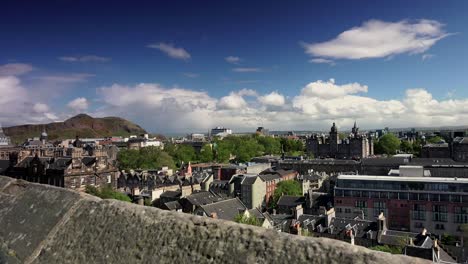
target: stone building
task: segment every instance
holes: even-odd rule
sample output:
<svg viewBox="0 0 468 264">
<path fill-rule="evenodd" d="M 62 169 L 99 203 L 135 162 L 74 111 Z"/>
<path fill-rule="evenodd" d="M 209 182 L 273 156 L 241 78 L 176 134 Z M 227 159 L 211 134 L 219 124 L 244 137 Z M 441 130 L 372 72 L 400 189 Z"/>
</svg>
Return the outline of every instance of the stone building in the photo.
<svg viewBox="0 0 468 264">
<path fill-rule="evenodd" d="M 307 152 L 318 158 L 326 158 L 324 157 L 342 159 L 359 159 L 374 155 L 373 138 L 359 133 L 359 129 L 355 122 L 351 133 L 346 139 L 340 139 L 337 127 L 334 122 L 327 138 L 325 135 L 314 135 L 306 139 L 306 144 Z"/>
<path fill-rule="evenodd" d="M 85 186 L 89 185 L 99 187 L 109 184 L 115 189 L 117 185 L 118 169 L 114 166 L 114 162 L 108 155 L 109 151 L 108 146 L 92 146 L 81 144 L 78 137 L 70 147 L 56 146 L 47 141 L 47 134 L 44 130 L 39 139 L 33 139 L 28 141 L 9 155 L 10 161 L 10 167 L 7 173 L 9 176 L 24 180 L 84 191 Z"/>
<path fill-rule="evenodd" d="M 443 142 L 432 144 L 428 144 L 422 147 L 421 152 L 421 157 L 426 158 L 451 158 L 456 161 L 463 162 L 468 161 L 468 137 L 455 137 L 451 142 L 447 143 Z"/>
<path fill-rule="evenodd" d="M 0 148 L 2 147 L 6 147 L 11 146 L 11 142 L 10 137 L 6 136 L 3 131 L 1 124 L 0 125 Z"/>
</svg>

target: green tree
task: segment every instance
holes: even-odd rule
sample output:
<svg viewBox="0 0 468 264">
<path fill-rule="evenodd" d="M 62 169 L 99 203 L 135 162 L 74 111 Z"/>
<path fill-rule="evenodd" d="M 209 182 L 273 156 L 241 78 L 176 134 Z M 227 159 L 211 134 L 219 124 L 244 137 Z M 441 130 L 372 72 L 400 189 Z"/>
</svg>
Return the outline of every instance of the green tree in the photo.
<svg viewBox="0 0 468 264">
<path fill-rule="evenodd" d="M 131 199 L 126 194 L 113 190 L 111 186 L 107 185 L 99 189 L 93 186 L 87 185 L 85 188 L 85 192 L 92 195 L 99 197 L 103 199 L 114 199 L 127 202 L 131 202 Z"/>
<path fill-rule="evenodd" d="M 273 196 L 273 198 L 270 203 L 270 207 L 272 208 L 276 208 L 277 203 L 280 197 L 284 195 L 302 196 L 303 195 L 302 191 L 302 187 L 300 183 L 294 180 L 285 180 L 287 181 L 282 181 L 277 184 Z"/>
<path fill-rule="evenodd" d="M 275 154 L 280 154 L 281 152 L 281 143 L 279 139 L 267 136 L 262 136 L 264 137 L 257 137 L 258 143 L 263 146 L 264 152 L 264 154 L 270 155 Z"/>
<path fill-rule="evenodd" d="M 406 140 L 402 140 L 404 141 L 401 141 L 400 150 L 406 153 L 413 153 L 413 144 Z"/>
<path fill-rule="evenodd" d="M 163 151 L 156 147 L 145 147 L 138 150 L 123 150 L 119 151 L 118 156 L 118 162 L 119 168 L 127 170 L 132 169 L 154 169 L 159 168 L 165 166 L 175 169 L 175 164 L 171 156 L 167 153 Z"/>
<path fill-rule="evenodd" d="M 200 151 L 200 152 L 198 156 L 198 160 L 202 162 L 209 162 L 213 161 L 213 152 L 212 148 L 209 144 L 205 144 Z"/>
<path fill-rule="evenodd" d="M 244 224 L 257 226 L 261 226 L 261 223 L 258 218 L 252 215 L 253 216 L 248 217 L 243 214 L 239 214 L 235 217 L 234 221 L 238 223 Z"/>
<path fill-rule="evenodd" d="M 381 154 L 394 155 L 400 148 L 400 141 L 394 134 L 388 133 L 390 134 L 386 134 L 379 138 L 379 139 L 375 146 L 375 151 L 377 154 Z"/>
<path fill-rule="evenodd" d="M 368 249 L 385 252 L 393 254 L 402 254 L 402 250 L 403 248 L 399 246 L 380 245 L 379 245 L 377 246 L 371 247 Z"/>
<path fill-rule="evenodd" d="M 174 156 L 173 156 L 176 161 L 177 165 L 180 166 L 182 162 L 187 163 L 196 160 L 197 156 L 195 150 L 191 145 L 183 144 L 179 144 L 178 146 L 177 144 L 175 151 Z"/>
<path fill-rule="evenodd" d="M 444 139 L 438 136 L 433 136 L 435 137 L 432 137 L 428 139 L 427 140 L 428 143 L 434 144 L 444 141 Z"/>
</svg>

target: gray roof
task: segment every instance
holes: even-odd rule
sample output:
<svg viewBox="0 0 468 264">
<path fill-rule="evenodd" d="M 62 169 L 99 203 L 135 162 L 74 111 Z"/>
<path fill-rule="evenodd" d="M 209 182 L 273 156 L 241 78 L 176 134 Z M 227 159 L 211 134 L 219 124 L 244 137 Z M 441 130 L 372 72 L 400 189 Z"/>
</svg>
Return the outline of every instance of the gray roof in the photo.
<svg viewBox="0 0 468 264">
<path fill-rule="evenodd" d="M 218 219 L 228 220 L 233 221 L 237 215 L 247 210 L 246 206 L 237 198 L 232 198 L 234 199 L 230 199 L 206 205 L 202 205 L 201 208 L 205 211 L 206 215 L 211 216 L 214 212 Z"/>
<path fill-rule="evenodd" d="M 192 193 L 192 194 L 185 197 L 189 202 L 193 205 L 199 206 L 209 204 L 216 202 L 220 200 L 220 198 L 214 195 L 210 192 L 206 191 L 199 191 L 201 192 Z"/>
<path fill-rule="evenodd" d="M 244 185 L 250 185 L 254 184 L 257 179 L 257 176 L 249 176 L 245 177 L 241 184 Z"/>
<path fill-rule="evenodd" d="M 83 157 L 82 160 L 83 164 L 87 166 L 91 165 L 97 160 L 95 159 L 97 158 L 93 157 L 89 156 L 91 157 Z"/>
<path fill-rule="evenodd" d="M 280 197 L 277 203 L 278 206 L 295 206 L 300 205 L 305 203 L 305 197 L 303 196 L 296 196 L 284 195 Z"/>
<path fill-rule="evenodd" d="M 259 175 L 260 178 L 264 181 L 271 181 L 275 180 L 280 179 L 280 176 L 277 174 L 265 174 L 263 175 Z"/>
<path fill-rule="evenodd" d="M 48 169 L 57 170 L 64 170 L 71 164 L 72 160 L 71 158 L 57 158 L 50 164 Z"/>
<path fill-rule="evenodd" d="M 405 163 L 405 159 L 407 158 L 399 157 L 390 157 L 388 158 L 368 158 L 362 159 L 362 165 L 400 165 Z"/>
<path fill-rule="evenodd" d="M 169 210 L 173 210 L 182 209 L 182 208 L 181 204 L 177 201 L 172 201 L 168 202 L 164 203 L 164 204 Z"/>
<path fill-rule="evenodd" d="M 345 230 L 353 229 L 357 237 L 361 237 L 365 236 L 367 232 L 372 231 L 372 238 L 376 237 L 378 229 L 378 226 L 376 221 L 365 220 L 356 218 L 355 219 L 334 217 L 331 221 L 329 226 L 333 234 L 337 234 L 347 231 Z"/>
<path fill-rule="evenodd" d="M 159 196 L 163 197 L 172 198 L 176 198 L 181 196 L 181 191 L 166 191 Z"/>
</svg>

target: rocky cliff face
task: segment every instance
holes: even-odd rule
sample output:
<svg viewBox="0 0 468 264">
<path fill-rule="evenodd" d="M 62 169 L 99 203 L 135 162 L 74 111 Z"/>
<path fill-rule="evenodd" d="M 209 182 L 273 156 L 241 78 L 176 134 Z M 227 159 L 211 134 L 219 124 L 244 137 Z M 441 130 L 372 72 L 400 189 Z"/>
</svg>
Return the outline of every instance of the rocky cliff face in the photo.
<svg viewBox="0 0 468 264">
<path fill-rule="evenodd" d="M 28 138 L 39 136 L 45 127 L 50 140 L 70 138 L 74 138 L 75 136 L 86 137 L 126 136 L 133 134 L 136 135 L 147 133 L 144 129 L 137 125 L 129 121 L 119 117 L 114 117 L 94 118 L 85 114 L 80 114 L 62 122 L 58 122 L 46 124 L 30 125 L 23 125 L 3 128 L 6 135 L 10 136 L 15 143 L 21 143 Z"/>
</svg>

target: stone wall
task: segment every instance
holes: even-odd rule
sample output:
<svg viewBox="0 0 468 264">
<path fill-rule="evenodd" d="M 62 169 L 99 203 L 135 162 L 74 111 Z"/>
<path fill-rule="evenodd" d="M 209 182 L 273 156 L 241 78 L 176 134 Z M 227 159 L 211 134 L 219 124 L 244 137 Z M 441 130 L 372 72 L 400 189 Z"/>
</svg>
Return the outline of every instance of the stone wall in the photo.
<svg viewBox="0 0 468 264">
<path fill-rule="evenodd" d="M 324 238 L 310 238 L 276 233 L 275 231 L 207 218 L 172 212 L 111 200 L 104 200 L 70 190 L 57 187 L 32 183 L 0 176 L 0 263 L 341 263 L 426 263 L 421 259 L 378 252 L 343 242 Z"/>
</svg>

